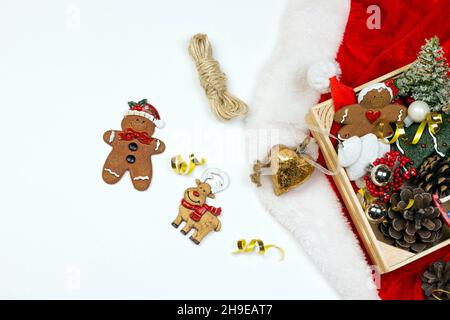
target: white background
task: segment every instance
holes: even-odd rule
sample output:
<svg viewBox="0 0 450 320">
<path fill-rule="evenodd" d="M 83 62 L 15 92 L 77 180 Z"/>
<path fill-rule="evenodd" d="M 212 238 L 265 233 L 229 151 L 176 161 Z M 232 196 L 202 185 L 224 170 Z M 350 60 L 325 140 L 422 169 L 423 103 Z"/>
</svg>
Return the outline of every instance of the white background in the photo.
<svg viewBox="0 0 450 320">
<path fill-rule="evenodd" d="M 278 23 L 286 1 L 275 0 L 79 1 L 2 1 L 0 5 L 0 104 L 2 109 L 0 132 L 2 144 L 0 186 L 0 298 L 40 298 L 235 299 L 333 299 L 338 297 L 291 237 L 262 207 L 248 178 L 251 160 L 245 150 L 245 134 L 242 121 L 219 122 L 212 115 L 198 81 L 194 65 L 187 52 L 189 37 L 198 32 L 208 33 L 216 56 L 229 79 L 230 92 L 249 102 L 260 70 L 275 45 Z M 154 176 L 150 189 L 143 193 L 133 190 L 128 174 L 116 185 L 106 185 L 101 178 L 101 168 L 111 148 L 101 140 L 103 132 L 109 129 L 118 129 L 127 101 L 147 98 L 156 106 L 167 125 L 154 135 L 167 143 L 166 153 L 153 157 Z M 223 207 L 222 232 L 210 234 L 198 247 L 171 226 L 183 191 L 202 172 L 200 167 L 189 177 L 178 176 L 170 170 L 170 157 L 179 153 L 185 156 L 190 152 L 206 157 L 210 166 L 221 168 L 230 173 L 231 186 L 208 204 Z M 277 250 L 265 255 L 231 255 L 239 238 L 262 238 L 265 242 L 279 245 L 286 250 L 286 260 L 279 263 Z"/>
</svg>

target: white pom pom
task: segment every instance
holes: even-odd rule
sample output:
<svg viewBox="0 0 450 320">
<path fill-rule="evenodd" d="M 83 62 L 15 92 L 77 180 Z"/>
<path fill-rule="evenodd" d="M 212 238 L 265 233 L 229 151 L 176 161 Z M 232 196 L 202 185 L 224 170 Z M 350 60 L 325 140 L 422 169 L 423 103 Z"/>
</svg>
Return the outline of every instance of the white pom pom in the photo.
<svg viewBox="0 0 450 320">
<path fill-rule="evenodd" d="M 157 128 L 161 129 L 165 127 L 165 121 L 161 120 L 154 120 L 154 122 Z"/>
<path fill-rule="evenodd" d="M 310 66 L 307 72 L 307 81 L 309 86 L 314 89 L 321 93 L 325 93 L 329 91 L 329 80 L 331 77 L 340 75 L 341 71 L 339 66 L 336 61 L 332 60 L 322 60 L 324 61 L 319 61 L 315 63 Z"/>
</svg>

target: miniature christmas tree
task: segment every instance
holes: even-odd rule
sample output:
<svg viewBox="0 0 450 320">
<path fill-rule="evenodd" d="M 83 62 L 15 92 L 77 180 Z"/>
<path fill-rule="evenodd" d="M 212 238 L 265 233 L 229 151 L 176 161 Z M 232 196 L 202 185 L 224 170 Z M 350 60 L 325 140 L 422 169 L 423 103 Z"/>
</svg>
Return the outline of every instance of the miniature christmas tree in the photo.
<svg viewBox="0 0 450 320">
<path fill-rule="evenodd" d="M 450 116 L 443 113 L 442 117 L 443 123 L 439 125 L 439 129 L 435 135 L 436 139 L 436 146 L 433 137 L 430 134 L 428 130 L 425 129 L 418 143 L 414 145 L 408 142 L 404 142 L 402 137 L 397 142 L 407 157 L 409 157 L 413 162 L 415 167 L 419 168 L 425 159 L 436 153 L 436 147 L 437 147 L 440 152 L 447 156 L 450 156 Z M 405 128 L 405 137 L 407 137 L 408 141 L 412 141 L 419 127 L 420 123 L 414 123 L 410 126 Z M 393 144 L 393 149 L 400 150 L 396 144 Z"/>
<path fill-rule="evenodd" d="M 439 43 L 439 38 L 436 36 L 426 41 L 422 47 L 417 59 L 406 72 L 395 81 L 395 83 L 399 90 L 399 94 L 403 96 L 411 96 L 416 100 L 427 102 L 432 111 L 444 111 L 450 114 L 450 68 L 445 59 L 443 50 Z"/>
</svg>

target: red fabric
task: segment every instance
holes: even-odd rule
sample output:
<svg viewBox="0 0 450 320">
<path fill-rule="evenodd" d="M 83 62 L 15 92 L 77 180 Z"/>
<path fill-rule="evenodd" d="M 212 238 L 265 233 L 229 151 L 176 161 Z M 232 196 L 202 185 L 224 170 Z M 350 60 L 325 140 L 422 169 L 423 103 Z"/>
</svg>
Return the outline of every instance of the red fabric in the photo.
<svg viewBox="0 0 450 320">
<path fill-rule="evenodd" d="M 350 12 L 342 44 L 336 57 L 342 69 L 341 83 L 353 87 L 358 86 L 414 61 L 421 46 L 426 38 L 438 35 L 447 57 L 449 60 L 450 46 L 450 24 L 448 20 L 450 13 L 450 1 L 446 0 L 352 0 Z M 417 261 L 382 276 L 380 294 L 381 299 L 424 299 L 420 284 L 420 276 L 429 264 L 441 258 L 449 259 L 450 246 L 447 246 Z M 366 25 L 367 18 L 373 14 L 367 12 L 367 8 L 371 5 L 378 5 L 381 10 L 381 29 L 369 29 Z M 343 203 L 332 178 L 328 176 L 329 181 L 340 200 Z M 348 212 L 343 204 L 343 213 L 349 218 Z M 323 155 L 320 155 L 319 160 L 324 163 Z M 321 100 L 330 98 L 324 95 Z M 353 223 L 352 227 L 356 234 Z"/>
<path fill-rule="evenodd" d="M 183 200 L 182 198 L 181 203 L 184 207 L 188 209 L 193 210 L 190 215 L 191 218 L 195 221 L 200 221 L 200 220 L 204 213 L 208 211 L 212 213 L 213 215 L 218 216 L 220 215 L 222 210 L 220 207 L 218 208 L 204 204 L 202 205 L 193 205 L 189 203 L 184 199 Z"/>
<path fill-rule="evenodd" d="M 408 265 L 407 266 L 386 274 L 381 277 L 381 287 L 379 292 L 380 298 L 387 299 L 410 300 L 412 299 L 417 300 L 421 300 L 425 298 L 421 285 L 421 276 L 431 263 L 443 258 L 446 262 L 450 260 L 450 254 L 448 248 L 445 250 L 441 250 L 437 252 L 433 253 L 422 259 L 420 259 Z"/>
<path fill-rule="evenodd" d="M 411 62 L 415 59 L 425 38 L 429 38 L 435 35 L 439 36 L 441 42 L 448 55 L 450 47 L 450 26 L 448 19 L 450 12 L 450 2 L 446 0 L 407 0 L 353 0 L 342 44 L 337 55 L 337 59 L 341 66 L 342 72 L 341 81 L 345 84 L 354 87 L 360 85 Z M 371 15 L 366 12 L 369 5 L 378 5 L 381 10 L 381 29 L 368 29 L 366 25 L 367 18 Z"/>
</svg>

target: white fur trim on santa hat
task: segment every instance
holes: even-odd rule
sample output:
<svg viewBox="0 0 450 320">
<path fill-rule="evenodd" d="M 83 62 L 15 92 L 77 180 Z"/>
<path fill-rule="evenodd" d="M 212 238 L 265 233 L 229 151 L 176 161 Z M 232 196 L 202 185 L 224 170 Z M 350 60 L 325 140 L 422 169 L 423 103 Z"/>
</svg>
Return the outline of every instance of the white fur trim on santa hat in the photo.
<svg viewBox="0 0 450 320">
<path fill-rule="evenodd" d="M 370 91 L 374 89 L 381 91 L 381 89 L 387 89 L 389 92 L 392 100 L 393 96 L 393 94 L 392 89 L 383 83 L 376 83 L 371 85 L 370 85 L 362 89 L 358 95 L 358 103 L 362 103 L 361 102 L 366 94 Z"/>
<path fill-rule="evenodd" d="M 165 126 L 165 122 L 163 120 L 157 119 L 153 116 L 147 112 L 143 111 L 131 110 L 127 110 L 124 115 L 125 116 L 132 115 L 141 116 L 146 118 L 153 122 L 157 128 L 161 129 L 162 128 Z"/>
</svg>

